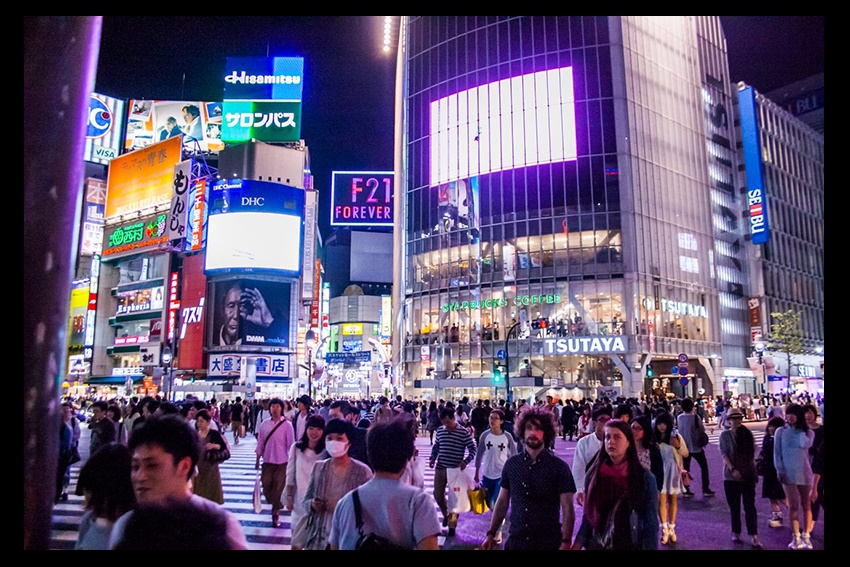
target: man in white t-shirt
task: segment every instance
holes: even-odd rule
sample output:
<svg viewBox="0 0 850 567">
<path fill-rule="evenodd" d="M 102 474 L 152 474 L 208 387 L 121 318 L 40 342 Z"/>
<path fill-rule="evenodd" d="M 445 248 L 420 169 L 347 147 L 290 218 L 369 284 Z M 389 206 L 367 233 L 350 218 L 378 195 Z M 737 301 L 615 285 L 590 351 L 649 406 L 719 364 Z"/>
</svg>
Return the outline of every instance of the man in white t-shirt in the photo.
<svg viewBox="0 0 850 567">
<path fill-rule="evenodd" d="M 604 436 L 605 425 L 612 417 L 611 412 L 606 405 L 602 405 L 594 410 L 591 417 L 594 428 L 594 432 L 579 439 L 576 445 L 573 465 L 571 470 L 576 486 L 576 503 L 583 507 L 585 492 L 585 477 L 588 464 L 600 449 Z"/>
<path fill-rule="evenodd" d="M 489 508 L 493 510 L 501 488 L 501 481 L 502 471 L 508 458 L 519 453 L 514 437 L 509 433 L 503 430 L 504 418 L 504 412 L 498 408 L 494 408 L 490 413 L 488 418 L 490 427 L 481 433 L 476 454 L 474 481 L 481 484 L 485 491 Z M 496 543 L 501 543 L 502 535 L 508 528 L 503 526 L 495 537 Z"/>
</svg>

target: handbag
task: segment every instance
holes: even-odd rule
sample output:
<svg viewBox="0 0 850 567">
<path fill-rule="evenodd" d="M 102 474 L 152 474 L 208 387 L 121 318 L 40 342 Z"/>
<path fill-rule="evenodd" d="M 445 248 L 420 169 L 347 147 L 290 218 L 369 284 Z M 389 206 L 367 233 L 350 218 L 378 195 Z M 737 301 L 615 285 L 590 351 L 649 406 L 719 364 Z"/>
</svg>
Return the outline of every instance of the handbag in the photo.
<svg viewBox="0 0 850 567">
<path fill-rule="evenodd" d="M 356 522 L 356 526 L 359 533 L 359 537 L 355 545 L 355 550 L 405 550 L 405 548 L 392 542 L 386 538 L 373 533 L 367 534 L 363 534 L 363 524 L 360 501 L 357 488 L 352 493 Z"/>
<path fill-rule="evenodd" d="M 703 448 L 708 445 L 709 441 L 708 435 L 703 428 L 699 427 L 697 422 L 698 416 L 695 417 L 694 424 L 695 431 L 694 436 L 694 442 L 697 448 Z"/>
<path fill-rule="evenodd" d="M 487 503 L 487 499 L 485 491 L 482 485 L 467 491 L 472 511 L 474 514 L 479 515 L 483 514 L 489 507 Z"/>
<path fill-rule="evenodd" d="M 78 445 L 74 444 L 72 447 L 71 453 L 68 462 L 69 466 L 81 461 L 81 456 L 79 450 Z"/>
<path fill-rule="evenodd" d="M 262 491 L 261 474 L 259 470 L 256 475 L 256 478 L 253 495 L 253 505 L 254 513 L 257 514 L 261 513 L 262 509 Z"/>
<path fill-rule="evenodd" d="M 229 450 L 226 446 L 218 450 L 210 449 L 205 452 L 205 459 L 209 462 L 214 464 L 218 464 L 223 462 L 229 459 L 231 455 Z"/>
<path fill-rule="evenodd" d="M 209 442 L 217 444 L 221 447 L 217 450 L 213 449 L 205 450 L 204 457 L 206 461 L 214 464 L 218 464 L 229 459 L 231 457 L 229 446 L 224 436 L 217 432 L 210 432 Z"/>
<path fill-rule="evenodd" d="M 758 476 L 765 476 L 766 472 L 766 468 L 765 459 L 763 450 L 756 459 L 755 464 L 756 472 Z"/>
</svg>

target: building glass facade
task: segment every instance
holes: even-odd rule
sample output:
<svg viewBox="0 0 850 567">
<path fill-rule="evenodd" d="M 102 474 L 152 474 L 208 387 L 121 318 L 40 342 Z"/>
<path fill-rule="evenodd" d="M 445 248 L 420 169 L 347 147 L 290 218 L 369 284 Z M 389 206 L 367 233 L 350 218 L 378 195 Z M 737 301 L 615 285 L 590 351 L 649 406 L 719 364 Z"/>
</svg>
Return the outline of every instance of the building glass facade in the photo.
<svg viewBox="0 0 850 567">
<path fill-rule="evenodd" d="M 702 62 L 707 52 L 726 65 L 724 42 L 712 51 L 699 43 L 697 18 L 553 16 L 541 17 L 405 17 L 403 27 L 404 103 L 402 220 L 396 227 L 396 245 L 405 252 L 399 270 L 403 317 L 399 317 L 404 385 L 408 388 L 486 388 L 475 395 L 487 395 L 499 350 L 507 350 L 507 367 L 523 398 L 547 387 L 563 388 L 562 395 L 597 395 L 598 388 L 616 387 L 623 396 L 669 392 L 695 394 L 697 383 L 711 395 L 715 373 L 722 367 L 724 332 L 739 336 L 742 348 L 747 334 L 743 288 L 733 288 L 728 324 L 721 325 L 717 231 L 713 204 Z M 683 387 L 672 368 L 684 353 L 692 384 Z M 734 130 L 730 126 L 727 162 L 734 163 Z M 465 383 L 446 382 L 459 363 Z M 739 212 L 730 227 L 736 238 L 743 236 Z M 647 364 L 656 368 L 651 377 L 645 374 Z M 720 92 L 730 95 L 728 82 Z"/>
</svg>

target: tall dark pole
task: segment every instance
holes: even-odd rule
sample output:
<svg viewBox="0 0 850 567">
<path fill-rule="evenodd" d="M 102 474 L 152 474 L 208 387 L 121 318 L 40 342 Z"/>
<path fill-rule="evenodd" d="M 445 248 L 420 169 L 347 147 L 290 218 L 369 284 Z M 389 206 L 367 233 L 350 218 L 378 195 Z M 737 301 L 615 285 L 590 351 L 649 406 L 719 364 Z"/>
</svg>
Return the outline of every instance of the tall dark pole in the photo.
<svg viewBox="0 0 850 567">
<path fill-rule="evenodd" d="M 23 400 L 24 422 L 24 550 L 48 550 L 58 457 L 61 385 L 66 375 L 67 341 L 71 282 L 74 276 L 74 261 L 76 256 L 84 172 L 83 156 L 90 95 L 94 88 L 101 33 L 102 16 L 25 16 L 24 53 L 24 272 L 24 357 L 21 364 L 24 375 Z"/>
<path fill-rule="evenodd" d="M 513 396 L 510 384 L 510 371 L 509 369 L 510 365 L 509 342 L 510 337 L 513 332 L 520 323 L 516 322 L 507 330 L 505 341 L 505 384 L 508 403 L 510 405 L 513 400 Z"/>
</svg>

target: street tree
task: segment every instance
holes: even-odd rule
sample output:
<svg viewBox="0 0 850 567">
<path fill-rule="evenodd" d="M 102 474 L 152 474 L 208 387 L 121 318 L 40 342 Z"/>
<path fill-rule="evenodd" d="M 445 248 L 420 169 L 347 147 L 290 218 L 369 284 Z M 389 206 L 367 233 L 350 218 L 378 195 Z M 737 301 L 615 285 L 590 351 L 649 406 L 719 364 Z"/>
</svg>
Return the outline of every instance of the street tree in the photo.
<svg viewBox="0 0 850 567">
<path fill-rule="evenodd" d="M 786 357 L 787 367 L 786 390 L 791 391 L 790 378 L 794 356 L 803 354 L 803 341 L 801 323 L 801 313 L 792 309 L 782 312 L 771 312 L 772 323 L 769 336 L 767 340 L 767 348 L 774 352 L 782 353 Z"/>
</svg>

